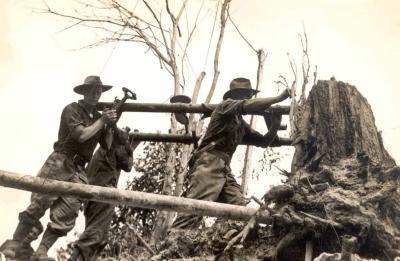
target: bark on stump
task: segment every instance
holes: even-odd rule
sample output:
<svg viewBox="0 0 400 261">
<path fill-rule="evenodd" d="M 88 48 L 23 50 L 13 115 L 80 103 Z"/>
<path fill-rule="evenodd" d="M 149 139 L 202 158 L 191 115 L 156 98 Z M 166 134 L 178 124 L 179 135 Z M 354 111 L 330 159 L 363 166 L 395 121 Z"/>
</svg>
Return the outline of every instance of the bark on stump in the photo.
<svg viewBox="0 0 400 261">
<path fill-rule="evenodd" d="M 345 83 L 336 81 L 333 79 L 329 81 L 318 81 L 317 85 L 310 91 L 306 104 L 300 109 L 301 117 L 297 120 L 300 131 L 295 139 L 296 149 L 295 156 L 293 160 L 293 171 L 308 164 L 317 164 L 321 159 L 324 164 L 335 163 L 340 159 L 354 156 L 358 153 L 363 153 L 368 156 L 370 160 L 385 167 L 395 166 L 395 162 L 385 149 L 382 142 L 382 138 L 380 133 L 375 126 L 375 119 L 371 108 L 367 101 L 358 91 L 355 87 Z"/>
</svg>

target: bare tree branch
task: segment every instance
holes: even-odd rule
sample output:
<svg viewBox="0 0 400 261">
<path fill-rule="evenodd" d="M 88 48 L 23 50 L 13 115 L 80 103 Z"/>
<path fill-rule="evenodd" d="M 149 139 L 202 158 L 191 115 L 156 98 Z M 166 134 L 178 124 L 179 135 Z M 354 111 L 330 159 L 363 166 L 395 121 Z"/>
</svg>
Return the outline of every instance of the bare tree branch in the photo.
<svg viewBox="0 0 400 261">
<path fill-rule="evenodd" d="M 246 146 L 246 149 L 244 159 L 244 163 L 242 173 L 242 180 L 241 187 L 244 195 L 246 196 L 248 189 L 248 185 L 250 177 L 251 171 L 251 163 L 253 148 L 252 146 Z M 257 75 L 256 90 L 259 90 L 261 85 L 262 85 L 263 75 L 264 64 L 267 56 L 264 51 L 265 50 L 261 49 L 257 51 L 258 64 L 257 69 Z M 254 128 L 255 124 L 256 124 L 254 115 L 251 115 L 249 127 Z M 257 98 L 257 93 L 256 96 Z"/>
<path fill-rule="evenodd" d="M 145 5 L 152 15 L 154 19 L 155 19 L 160 28 L 163 28 L 161 20 L 161 18 L 158 18 L 154 11 L 151 7 L 147 2 L 148 1 L 143 0 L 143 1 Z M 163 39 L 164 45 L 166 49 L 168 56 L 171 57 L 170 48 L 165 35 L 165 30 L 163 29 L 159 31 L 161 31 L 161 35 Z"/>
<path fill-rule="evenodd" d="M 199 9 L 197 13 L 196 18 L 194 22 L 194 24 L 190 32 L 189 31 L 189 27 L 188 30 L 189 35 L 184 48 L 182 57 L 181 62 L 182 62 L 181 66 L 182 72 L 182 78 L 184 75 L 183 69 L 184 65 L 184 61 L 187 60 L 189 64 L 189 59 L 187 55 L 187 51 L 189 46 L 191 42 L 192 37 L 197 27 L 197 25 L 198 19 L 204 4 L 204 0 L 203 0 L 202 4 Z"/>
<path fill-rule="evenodd" d="M 301 91 L 301 95 L 299 99 L 299 104 L 304 104 L 305 102 L 305 90 L 308 83 L 309 74 L 310 68 L 310 61 L 308 51 L 308 40 L 304 24 L 303 25 L 303 35 L 299 35 L 302 47 L 302 53 L 303 51 L 302 58 L 302 67 L 303 79 Z"/>
<path fill-rule="evenodd" d="M 223 4 L 222 5 L 220 17 L 220 21 L 221 25 L 219 37 L 214 57 L 214 74 L 211 87 L 205 101 L 205 103 L 209 103 L 214 93 L 218 78 L 220 73 L 219 68 L 219 57 L 224 36 L 227 18 L 227 15 L 229 7 L 231 0 L 224 0 Z"/>
</svg>

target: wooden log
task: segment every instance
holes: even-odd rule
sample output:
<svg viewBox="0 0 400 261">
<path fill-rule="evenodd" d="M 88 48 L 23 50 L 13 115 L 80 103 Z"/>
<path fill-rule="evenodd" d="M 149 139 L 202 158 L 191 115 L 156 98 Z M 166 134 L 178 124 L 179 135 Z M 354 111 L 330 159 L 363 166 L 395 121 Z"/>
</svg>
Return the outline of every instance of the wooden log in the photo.
<svg viewBox="0 0 400 261">
<path fill-rule="evenodd" d="M 151 133 L 147 133 L 133 132 L 129 135 L 136 141 L 142 141 L 165 142 L 170 142 L 187 144 L 191 144 L 200 139 L 200 136 L 193 137 L 193 136 L 186 134 L 173 134 Z M 286 146 L 290 146 L 292 142 L 291 139 L 279 137 L 279 139 L 271 144 L 271 147 Z M 258 141 L 249 139 L 244 139 L 241 145 L 252 145 L 256 146 L 262 144 Z"/>
<path fill-rule="evenodd" d="M 209 115 L 211 114 L 218 104 L 206 104 L 208 105 L 200 104 L 174 103 L 175 104 L 152 103 L 124 103 L 121 108 L 121 111 L 126 112 L 142 112 L 165 113 L 197 113 Z M 286 114 L 285 115 L 289 114 L 290 108 L 289 106 L 284 106 L 276 105 L 271 107 L 264 111 L 252 112 L 246 112 L 246 114 L 263 115 L 267 112 L 268 113 Z M 102 110 L 105 108 L 110 108 L 113 104 L 109 102 L 100 102 L 97 106 L 98 110 Z"/>
<path fill-rule="evenodd" d="M 39 193 L 68 197 L 74 197 L 86 200 L 125 205 L 136 207 L 188 213 L 204 216 L 211 216 L 235 220 L 249 220 L 257 211 L 258 209 L 241 206 L 177 197 L 142 192 L 123 190 L 112 188 L 82 184 L 47 179 L 25 175 L 25 176 L 2 170 L 0 170 L 0 185 L 7 187 Z M 273 221 L 267 212 L 257 212 L 257 222 L 267 224 Z"/>
</svg>

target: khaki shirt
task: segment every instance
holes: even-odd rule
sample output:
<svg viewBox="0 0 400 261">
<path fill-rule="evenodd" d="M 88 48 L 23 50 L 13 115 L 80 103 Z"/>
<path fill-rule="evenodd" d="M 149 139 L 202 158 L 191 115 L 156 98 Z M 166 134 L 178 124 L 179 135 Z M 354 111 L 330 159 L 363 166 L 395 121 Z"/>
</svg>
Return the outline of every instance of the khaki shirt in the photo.
<svg viewBox="0 0 400 261">
<path fill-rule="evenodd" d="M 229 163 L 236 148 L 246 135 L 250 135 L 263 136 L 252 129 L 242 118 L 244 104 L 245 100 L 236 100 L 228 99 L 223 101 L 217 106 L 213 112 L 207 129 L 203 139 L 197 151 L 207 151 L 215 154 L 221 157 L 228 163 Z"/>
</svg>

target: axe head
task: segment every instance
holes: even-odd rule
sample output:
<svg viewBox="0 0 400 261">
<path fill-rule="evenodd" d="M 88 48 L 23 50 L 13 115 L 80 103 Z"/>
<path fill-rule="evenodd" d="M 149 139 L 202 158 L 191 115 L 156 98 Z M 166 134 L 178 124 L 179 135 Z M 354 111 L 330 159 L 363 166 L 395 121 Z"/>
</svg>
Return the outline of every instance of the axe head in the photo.
<svg viewBox="0 0 400 261">
<path fill-rule="evenodd" d="M 124 93 L 124 98 L 129 99 L 136 100 L 137 98 L 135 93 L 134 93 L 126 87 L 122 87 L 122 89 Z"/>
</svg>

